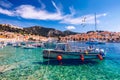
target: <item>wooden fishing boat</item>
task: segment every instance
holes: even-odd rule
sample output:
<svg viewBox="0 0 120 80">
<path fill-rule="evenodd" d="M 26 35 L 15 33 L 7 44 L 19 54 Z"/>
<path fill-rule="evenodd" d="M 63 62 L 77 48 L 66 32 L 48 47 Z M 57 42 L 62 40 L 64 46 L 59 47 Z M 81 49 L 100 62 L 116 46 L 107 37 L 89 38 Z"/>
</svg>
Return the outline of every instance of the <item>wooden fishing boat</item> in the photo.
<svg viewBox="0 0 120 80">
<path fill-rule="evenodd" d="M 55 59 L 59 60 L 66 59 L 81 59 L 83 61 L 86 59 L 93 59 L 97 58 L 101 60 L 105 57 L 105 53 L 103 49 L 95 48 L 91 47 L 91 46 L 87 48 L 84 47 L 76 48 L 75 49 L 71 47 L 68 43 L 57 43 L 56 48 L 54 49 L 44 49 L 43 52 L 43 58 L 46 59 L 46 58 L 49 59 Z"/>
</svg>

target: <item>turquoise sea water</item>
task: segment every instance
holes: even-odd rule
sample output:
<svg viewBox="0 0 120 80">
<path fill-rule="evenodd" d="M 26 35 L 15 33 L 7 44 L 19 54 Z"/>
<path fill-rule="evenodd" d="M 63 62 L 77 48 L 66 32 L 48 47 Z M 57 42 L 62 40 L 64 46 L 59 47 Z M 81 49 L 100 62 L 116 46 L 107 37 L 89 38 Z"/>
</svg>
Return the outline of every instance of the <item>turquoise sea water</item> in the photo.
<svg viewBox="0 0 120 80">
<path fill-rule="evenodd" d="M 2 49 L 0 49 L 0 69 L 3 69 L 4 67 L 4 71 L 2 72 L 0 72 L 0 80 L 120 80 L 120 43 L 108 43 L 104 45 L 96 45 L 99 47 L 104 48 L 107 54 L 105 59 L 101 61 L 99 59 L 95 60 L 85 61 L 84 63 L 79 61 L 80 60 L 70 61 L 63 61 L 63 65 L 59 65 L 56 60 L 54 61 L 51 60 L 50 62 L 46 61 L 43 61 L 42 54 L 42 48 L 30 49 L 15 48 L 11 46 L 7 46 Z M 75 44 L 78 45 L 84 45 L 82 44 Z"/>
</svg>

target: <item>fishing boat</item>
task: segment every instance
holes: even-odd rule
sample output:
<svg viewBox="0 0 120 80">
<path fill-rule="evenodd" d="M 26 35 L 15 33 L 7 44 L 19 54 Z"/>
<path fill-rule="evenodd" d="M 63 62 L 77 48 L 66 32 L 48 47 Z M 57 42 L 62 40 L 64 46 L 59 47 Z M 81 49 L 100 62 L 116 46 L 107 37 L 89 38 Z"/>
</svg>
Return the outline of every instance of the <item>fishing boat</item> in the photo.
<svg viewBox="0 0 120 80">
<path fill-rule="evenodd" d="M 28 49 L 32 49 L 36 48 L 36 47 L 30 44 L 28 44 L 24 46 L 21 48 Z"/>
<path fill-rule="evenodd" d="M 11 45 L 14 47 L 21 47 L 21 44 L 19 43 L 15 43 Z"/>
<path fill-rule="evenodd" d="M 75 48 L 75 49 L 71 47 L 68 43 L 57 43 L 56 48 L 54 49 L 44 49 L 43 52 L 43 58 L 46 59 L 55 59 L 59 60 L 66 59 L 79 59 L 83 61 L 86 59 L 96 59 L 96 58 L 101 60 L 104 59 L 105 55 L 105 51 L 103 49 L 97 48 L 93 48 L 92 46 L 88 47 L 89 48 L 83 47 Z"/>
</svg>

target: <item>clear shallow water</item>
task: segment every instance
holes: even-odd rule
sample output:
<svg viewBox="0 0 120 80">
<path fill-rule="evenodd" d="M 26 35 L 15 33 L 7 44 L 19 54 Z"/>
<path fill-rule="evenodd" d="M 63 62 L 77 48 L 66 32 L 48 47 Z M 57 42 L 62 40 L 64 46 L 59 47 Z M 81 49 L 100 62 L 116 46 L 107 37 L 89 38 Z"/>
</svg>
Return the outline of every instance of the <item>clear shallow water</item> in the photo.
<svg viewBox="0 0 120 80">
<path fill-rule="evenodd" d="M 120 43 L 109 43 L 105 45 L 97 45 L 97 46 L 105 49 L 107 53 L 106 59 L 102 60 L 103 61 L 98 60 L 94 60 L 86 61 L 83 63 L 78 60 L 73 61 L 67 60 L 68 61 L 63 61 L 63 65 L 60 65 L 56 62 L 58 61 L 52 61 L 52 60 L 49 62 L 45 61 L 43 62 L 42 54 L 42 50 L 41 48 L 31 49 L 13 48 L 15 47 L 8 46 L 2 49 L 0 49 L 0 68 L 4 68 L 3 67 L 9 69 L 4 72 L 0 73 L 0 80 L 120 80 Z M 81 43 L 77 44 L 74 45 L 85 45 Z"/>
</svg>

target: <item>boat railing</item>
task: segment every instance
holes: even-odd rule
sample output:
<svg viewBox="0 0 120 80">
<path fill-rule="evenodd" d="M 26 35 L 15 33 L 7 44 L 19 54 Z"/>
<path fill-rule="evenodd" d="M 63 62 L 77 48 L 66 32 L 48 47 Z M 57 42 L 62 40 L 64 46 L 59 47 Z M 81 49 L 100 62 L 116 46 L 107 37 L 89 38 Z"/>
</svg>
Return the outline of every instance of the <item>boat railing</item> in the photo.
<svg viewBox="0 0 120 80">
<path fill-rule="evenodd" d="M 71 51 L 82 52 L 87 52 L 85 51 L 90 52 L 98 52 L 100 49 L 96 47 L 76 47 L 76 49 L 71 48 L 74 49 Z"/>
</svg>

